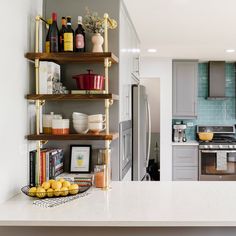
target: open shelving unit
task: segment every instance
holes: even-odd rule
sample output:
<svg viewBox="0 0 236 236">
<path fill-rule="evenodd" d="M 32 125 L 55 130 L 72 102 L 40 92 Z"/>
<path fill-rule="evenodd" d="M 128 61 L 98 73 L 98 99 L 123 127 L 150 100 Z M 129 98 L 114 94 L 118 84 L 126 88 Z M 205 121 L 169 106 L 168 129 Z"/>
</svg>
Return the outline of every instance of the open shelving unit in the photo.
<svg viewBox="0 0 236 236">
<path fill-rule="evenodd" d="M 34 135 L 28 135 L 27 138 L 29 140 L 35 140 L 35 141 L 39 140 L 43 141 L 54 140 L 62 140 L 60 141 L 67 140 L 107 140 L 111 141 L 117 139 L 118 137 L 118 133 L 108 133 L 110 134 L 102 133 L 96 134 L 90 133 L 86 133 L 88 134 L 77 134 L 59 135 L 44 134 Z"/>
<path fill-rule="evenodd" d="M 35 48 L 35 52 L 30 52 L 25 54 L 26 58 L 34 62 L 35 66 L 35 74 L 36 94 L 30 94 L 26 95 L 26 99 L 35 102 L 36 112 L 36 133 L 25 136 L 29 140 L 36 141 L 37 151 L 37 156 L 40 156 L 41 148 L 46 141 L 53 140 L 61 141 L 66 140 L 105 140 L 105 152 L 104 163 L 106 166 L 106 176 L 105 174 L 106 185 L 104 189 L 108 190 L 110 187 L 110 157 L 111 153 L 110 148 L 110 142 L 118 138 L 118 133 L 110 133 L 109 124 L 109 109 L 114 100 L 118 100 L 120 96 L 109 93 L 109 68 L 112 64 L 116 64 L 119 60 L 112 52 L 108 52 L 108 24 L 112 25 L 111 21 L 108 14 L 104 14 L 104 24 L 105 28 L 104 35 L 104 52 L 100 53 L 92 53 L 88 52 L 84 53 L 68 53 L 64 52 L 56 53 L 43 53 L 39 52 L 39 24 L 41 20 L 44 21 L 41 16 L 36 16 Z M 104 133 L 95 134 L 91 133 L 85 134 L 75 134 L 63 135 L 41 134 L 40 131 L 40 111 L 42 106 L 48 101 L 84 101 L 82 100 L 91 101 L 99 100 L 104 102 L 105 112 L 105 129 Z M 39 61 L 52 61 L 59 64 L 84 63 L 90 64 L 95 63 L 104 65 L 105 79 L 105 94 L 40 94 L 39 87 Z"/>
<path fill-rule="evenodd" d="M 25 57 L 30 60 L 34 60 L 38 59 L 41 61 L 51 61 L 55 62 L 59 64 L 74 63 L 104 63 L 104 60 L 107 59 L 113 64 L 118 63 L 118 59 L 114 54 L 110 52 L 96 53 L 84 52 L 86 53 L 73 53 L 69 52 L 69 53 L 64 52 L 54 53 L 40 53 L 30 52 L 25 54 Z"/>
<path fill-rule="evenodd" d="M 103 100 L 107 99 L 112 100 L 119 100 L 119 96 L 114 94 L 30 94 L 25 97 L 29 100 L 46 100 L 50 101 L 71 100 Z"/>
</svg>

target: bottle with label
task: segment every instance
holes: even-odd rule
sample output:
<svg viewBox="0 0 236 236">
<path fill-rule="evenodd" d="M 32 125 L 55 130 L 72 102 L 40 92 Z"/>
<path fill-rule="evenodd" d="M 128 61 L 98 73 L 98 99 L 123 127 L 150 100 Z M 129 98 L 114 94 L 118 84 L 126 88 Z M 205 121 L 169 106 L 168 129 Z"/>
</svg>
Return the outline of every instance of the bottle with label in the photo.
<svg viewBox="0 0 236 236">
<path fill-rule="evenodd" d="M 66 28 L 66 18 L 64 17 L 62 17 L 61 20 L 62 27 L 61 28 L 59 34 L 60 32 L 60 51 L 63 52 L 64 52 L 64 33 L 65 33 L 67 29 Z"/>
<path fill-rule="evenodd" d="M 52 24 L 50 28 L 49 34 L 50 48 L 50 52 L 59 52 L 59 32 L 57 24 L 57 13 L 53 12 L 52 15 Z"/>
<path fill-rule="evenodd" d="M 50 53 L 50 37 L 49 39 L 50 30 L 52 22 L 52 19 L 51 18 L 47 20 L 47 23 L 49 26 L 46 38 L 45 47 L 45 51 L 46 53 Z"/>
<path fill-rule="evenodd" d="M 75 51 L 78 52 L 85 52 L 85 31 L 82 25 L 82 17 L 80 16 L 78 16 L 78 26 L 75 32 Z"/>
<path fill-rule="evenodd" d="M 64 51 L 67 52 L 73 52 L 74 50 L 74 30 L 72 29 L 71 22 L 71 17 L 68 16 L 66 17 L 67 21 L 67 25 L 66 32 L 64 34 Z"/>
</svg>

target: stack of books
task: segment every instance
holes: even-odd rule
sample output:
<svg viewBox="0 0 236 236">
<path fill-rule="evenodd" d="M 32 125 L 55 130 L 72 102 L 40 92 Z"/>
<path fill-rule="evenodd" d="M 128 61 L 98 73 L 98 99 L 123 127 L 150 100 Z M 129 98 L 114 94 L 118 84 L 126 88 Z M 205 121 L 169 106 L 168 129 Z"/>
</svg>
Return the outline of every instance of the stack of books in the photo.
<svg viewBox="0 0 236 236">
<path fill-rule="evenodd" d="M 50 179 L 54 179 L 63 172 L 64 164 L 64 159 L 63 150 L 61 149 L 42 149 L 40 153 L 40 158 L 37 154 L 36 150 L 30 152 L 29 155 L 29 162 L 30 166 L 29 173 L 29 185 L 32 186 L 42 185 L 42 183 L 49 180 Z"/>
</svg>

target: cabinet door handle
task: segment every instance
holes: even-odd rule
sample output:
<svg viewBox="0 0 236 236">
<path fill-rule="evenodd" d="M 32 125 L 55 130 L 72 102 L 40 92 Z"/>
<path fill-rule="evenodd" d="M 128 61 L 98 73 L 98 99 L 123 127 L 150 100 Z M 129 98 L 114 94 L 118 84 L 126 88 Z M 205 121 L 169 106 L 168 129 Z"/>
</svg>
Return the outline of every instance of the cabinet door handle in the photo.
<svg viewBox="0 0 236 236">
<path fill-rule="evenodd" d="M 126 99 L 127 104 L 126 107 L 126 115 L 129 115 L 129 96 L 127 94 Z"/>
<path fill-rule="evenodd" d="M 194 100 L 194 115 L 196 116 L 197 115 L 196 110 L 196 102 Z"/>
</svg>

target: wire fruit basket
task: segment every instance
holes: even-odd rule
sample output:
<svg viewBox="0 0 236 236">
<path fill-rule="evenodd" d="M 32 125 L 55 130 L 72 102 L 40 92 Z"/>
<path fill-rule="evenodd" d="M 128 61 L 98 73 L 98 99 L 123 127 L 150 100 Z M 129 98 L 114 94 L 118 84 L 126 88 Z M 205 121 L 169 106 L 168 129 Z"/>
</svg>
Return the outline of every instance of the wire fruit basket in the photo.
<svg viewBox="0 0 236 236">
<path fill-rule="evenodd" d="M 28 185 L 21 188 L 21 191 L 26 195 L 33 198 L 43 199 L 46 198 L 58 198 L 78 195 L 83 193 L 87 191 L 91 186 L 91 184 L 84 185 L 80 185 L 73 183 L 71 184 L 74 186 L 78 185 L 78 188 L 67 188 L 55 189 L 55 190 L 50 188 L 50 189 L 45 190 L 43 187 L 32 187 Z M 32 190 L 32 191 L 29 190 L 33 189 Z"/>
</svg>

